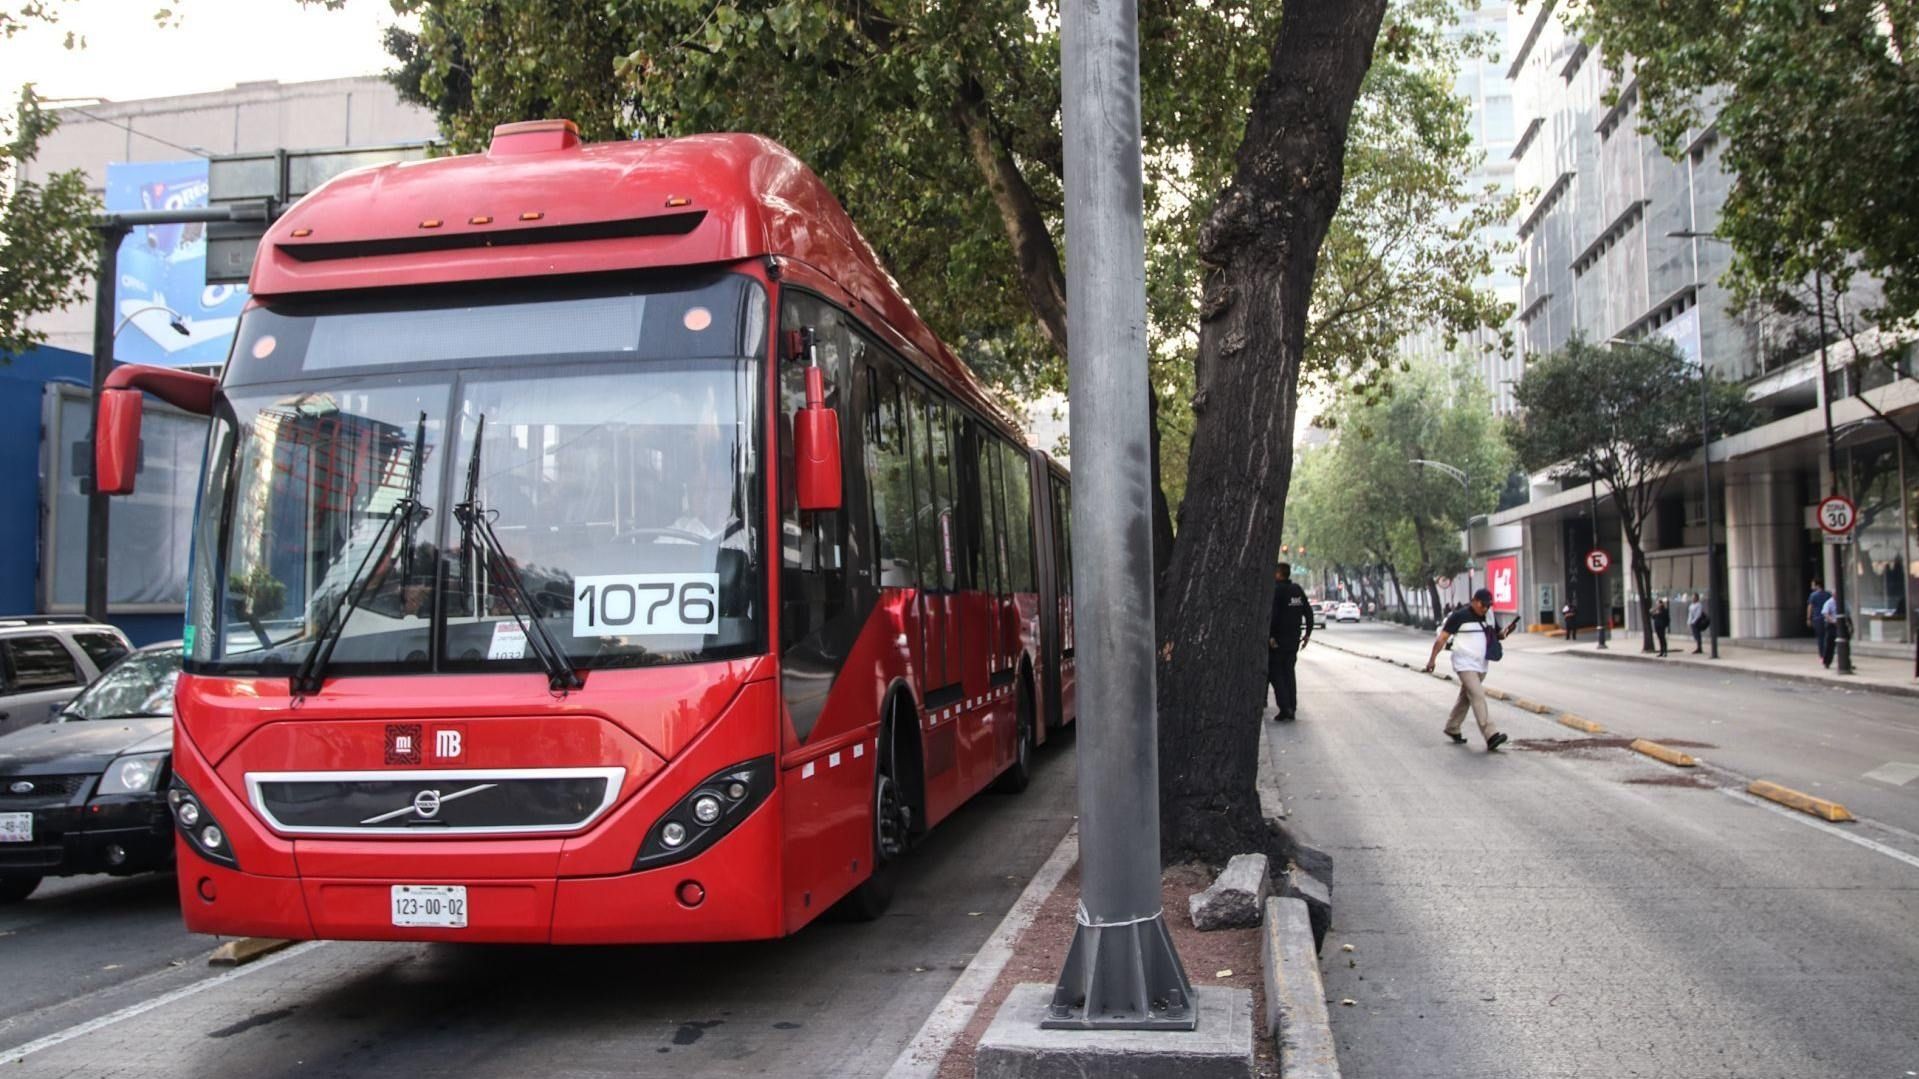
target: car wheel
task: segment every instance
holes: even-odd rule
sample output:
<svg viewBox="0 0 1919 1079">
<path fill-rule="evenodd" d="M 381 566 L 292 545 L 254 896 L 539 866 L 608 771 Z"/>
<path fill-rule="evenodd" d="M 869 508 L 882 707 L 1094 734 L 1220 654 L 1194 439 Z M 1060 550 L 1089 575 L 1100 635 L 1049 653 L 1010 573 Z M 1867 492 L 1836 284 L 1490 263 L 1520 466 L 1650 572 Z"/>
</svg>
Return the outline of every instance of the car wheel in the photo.
<svg viewBox="0 0 1919 1079">
<path fill-rule="evenodd" d="M 35 891 L 42 881 L 43 877 L 36 875 L 9 875 L 0 877 L 0 904 L 9 904 L 23 901 Z"/>
</svg>

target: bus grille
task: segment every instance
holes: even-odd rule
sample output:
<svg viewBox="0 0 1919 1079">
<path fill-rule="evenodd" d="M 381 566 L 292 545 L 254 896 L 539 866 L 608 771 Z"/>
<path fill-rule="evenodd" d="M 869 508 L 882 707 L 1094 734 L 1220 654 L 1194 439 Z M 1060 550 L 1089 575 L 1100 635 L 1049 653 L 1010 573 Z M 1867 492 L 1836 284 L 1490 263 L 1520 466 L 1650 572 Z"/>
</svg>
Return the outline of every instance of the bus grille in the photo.
<svg viewBox="0 0 1919 1079">
<path fill-rule="evenodd" d="M 284 834 L 418 837 L 484 834 L 514 834 L 575 831 L 587 826 L 617 800 L 626 770 L 622 768 L 500 770 L 424 770 L 368 772 L 250 773 L 246 777 L 252 804 L 270 826 Z"/>
</svg>

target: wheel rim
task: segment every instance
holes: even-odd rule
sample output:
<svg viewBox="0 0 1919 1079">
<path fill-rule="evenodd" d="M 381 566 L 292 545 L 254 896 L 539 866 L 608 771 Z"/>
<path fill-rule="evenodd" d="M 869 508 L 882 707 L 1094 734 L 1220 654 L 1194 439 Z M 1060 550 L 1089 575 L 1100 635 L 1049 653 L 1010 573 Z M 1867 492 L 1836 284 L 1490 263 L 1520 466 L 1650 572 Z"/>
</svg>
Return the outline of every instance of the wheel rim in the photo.
<svg viewBox="0 0 1919 1079">
<path fill-rule="evenodd" d="M 876 827 L 876 844 L 879 861 L 883 863 L 898 857 L 904 846 L 904 832 L 899 809 L 899 797 L 897 785 L 890 776 L 882 773 L 878 776 L 875 807 Z"/>
</svg>

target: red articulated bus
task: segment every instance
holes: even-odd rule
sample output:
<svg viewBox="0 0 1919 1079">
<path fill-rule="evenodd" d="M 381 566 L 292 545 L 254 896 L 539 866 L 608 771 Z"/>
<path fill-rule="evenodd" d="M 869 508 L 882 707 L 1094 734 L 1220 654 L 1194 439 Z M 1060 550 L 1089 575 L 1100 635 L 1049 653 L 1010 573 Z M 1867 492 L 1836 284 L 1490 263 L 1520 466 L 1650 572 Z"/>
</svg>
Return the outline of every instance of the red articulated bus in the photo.
<svg viewBox="0 0 1919 1079">
<path fill-rule="evenodd" d="M 821 180 L 778 144 L 746 134 L 584 145 L 569 121 L 504 125 L 484 153 L 342 175 L 295 205 L 262 239 L 247 309 L 221 382 L 156 368 L 120 368 L 103 392 L 98 472 L 105 491 L 131 490 L 142 390 L 212 416 L 196 529 L 171 786 L 184 920 L 195 932 L 301 938 L 589 943 L 764 939 L 794 932 L 833 905 L 870 917 L 886 904 L 899 859 L 917 838 L 985 787 L 1024 788 L 1033 746 L 1074 719 L 1067 473 L 1023 440 L 954 354 L 924 326 Z"/>
</svg>

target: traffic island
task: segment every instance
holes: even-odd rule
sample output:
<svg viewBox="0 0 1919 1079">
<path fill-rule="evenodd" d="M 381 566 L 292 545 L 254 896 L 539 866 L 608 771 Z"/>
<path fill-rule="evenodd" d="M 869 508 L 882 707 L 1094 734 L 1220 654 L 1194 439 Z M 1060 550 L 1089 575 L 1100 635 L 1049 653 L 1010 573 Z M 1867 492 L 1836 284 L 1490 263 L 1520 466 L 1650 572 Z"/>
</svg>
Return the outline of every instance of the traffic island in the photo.
<svg viewBox="0 0 1919 1079">
<path fill-rule="evenodd" d="M 1083 1030 L 1042 1029 L 1050 1007 L 1055 987 L 1045 983 L 1025 983 L 1015 986 L 980 1041 L 975 1060 L 975 1079 L 1083 1079 L 1088 1076 L 1116 1079 L 1248 1079 L 1256 1076 L 1253 1031 L 1253 995 L 1249 990 L 1209 985 L 1194 986 L 1194 1003 L 1199 1016 L 1195 1031 Z"/>
</svg>

